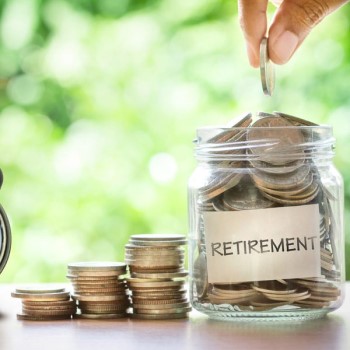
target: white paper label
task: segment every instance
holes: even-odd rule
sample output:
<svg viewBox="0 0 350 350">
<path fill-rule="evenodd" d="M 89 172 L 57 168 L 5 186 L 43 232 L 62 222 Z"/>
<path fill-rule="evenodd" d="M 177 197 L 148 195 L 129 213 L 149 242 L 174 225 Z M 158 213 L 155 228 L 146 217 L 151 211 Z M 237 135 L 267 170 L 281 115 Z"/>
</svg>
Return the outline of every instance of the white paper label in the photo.
<svg viewBox="0 0 350 350">
<path fill-rule="evenodd" d="M 208 283 L 226 283 L 314 277 L 319 277 L 321 272 L 320 259 L 320 235 L 319 230 L 320 221 L 318 204 L 300 206 L 224 212 L 203 212 L 206 244 L 208 275 Z"/>
</svg>

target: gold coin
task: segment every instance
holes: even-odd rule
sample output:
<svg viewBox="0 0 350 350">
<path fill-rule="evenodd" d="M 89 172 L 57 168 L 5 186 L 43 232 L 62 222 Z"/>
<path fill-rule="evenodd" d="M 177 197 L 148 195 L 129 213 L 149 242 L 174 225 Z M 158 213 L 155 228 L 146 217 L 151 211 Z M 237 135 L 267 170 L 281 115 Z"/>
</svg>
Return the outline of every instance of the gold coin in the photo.
<svg viewBox="0 0 350 350">
<path fill-rule="evenodd" d="M 83 313 L 78 313 L 73 316 L 73 318 L 78 319 L 89 319 L 93 320 L 104 319 L 118 319 L 127 317 L 127 314 L 124 312 L 120 313 L 112 313 L 106 314 L 108 313 L 102 314 Z"/>
<path fill-rule="evenodd" d="M 125 312 L 128 309 L 129 305 L 113 305 L 115 306 L 110 305 L 112 306 L 98 307 L 88 307 L 80 308 L 82 313 L 85 314 L 90 314 L 88 313 L 96 314 L 115 313 Z"/>
<path fill-rule="evenodd" d="M 40 294 L 26 293 L 20 293 L 14 292 L 10 294 L 12 295 L 11 296 L 15 298 L 19 298 L 28 300 L 45 301 L 69 300 L 70 296 L 70 292 L 65 292 L 45 293 Z"/>
<path fill-rule="evenodd" d="M 184 252 L 184 247 L 181 246 L 177 247 L 149 247 L 143 248 L 145 247 L 125 245 L 125 250 L 126 254 L 133 255 L 154 255 L 163 256 L 161 255 L 183 254 Z"/>
<path fill-rule="evenodd" d="M 68 269 L 72 270 L 81 271 L 115 271 L 113 270 L 124 271 L 126 268 L 126 264 L 123 262 L 99 262 L 94 261 L 90 262 L 79 262 L 69 263 L 68 265 Z"/>
<path fill-rule="evenodd" d="M 127 284 L 135 283 L 154 282 L 164 282 L 164 279 L 160 278 L 156 278 L 149 280 L 150 279 L 140 278 L 126 278 Z M 168 278 L 167 281 L 172 281 L 172 279 Z"/>
<path fill-rule="evenodd" d="M 65 320 L 69 320 L 71 319 L 71 315 L 38 315 L 38 316 L 23 314 L 17 314 L 17 318 L 18 320 L 35 321 L 48 321 Z"/>
<path fill-rule="evenodd" d="M 125 274 L 125 271 L 116 270 L 102 271 L 92 271 L 94 270 L 88 271 L 84 271 L 74 270 L 68 269 L 68 275 L 74 277 L 102 277 L 113 276 L 117 277 L 121 275 Z"/>
<path fill-rule="evenodd" d="M 181 246 L 154 246 L 156 245 L 145 246 L 135 245 L 134 243 L 130 242 L 125 245 L 125 248 L 134 251 L 147 251 L 156 253 L 157 251 L 161 252 L 166 251 L 175 251 L 181 250 L 185 249 Z"/>
<path fill-rule="evenodd" d="M 167 279 L 182 278 L 188 276 L 188 271 L 185 271 L 185 270 L 181 272 L 159 273 L 141 273 L 135 272 L 131 274 L 132 279 L 133 278 L 153 279 L 161 279 L 159 280 Z"/>
<path fill-rule="evenodd" d="M 82 276 L 67 274 L 66 277 L 71 280 L 72 283 L 76 282 L 78 283 L 82 282 L 83 283 L 110 283 L 122 280 L 122 276 L 118 275 L 119 276 L 114 275 L 110 276 Z"/>
<path fill-rule="evenodd" d="M 183 271 L 183 266 L 178 266 L 174 267 L 170 266 L 166 267 L 159 266 L 155 268 L 154 266 L 149 267 L 143 266 L 142 267 L 134 265 L 129 265 L 130 272 L 133 273 L 137 272 L 142 273 L 163 273 L 178 272 Z"/>
<path fill-rule="evenodd" d="M 146 305 L 173 304 L 184 303 L 188 301 L 187 297 L 182 295 L 178 298 L 177 299 L 172 296 L 169 300 L 169 298 L 164 299 L 152 298 L 148 298 L 132 297 L 132 302 L 133 300 L 134 305 Z"/>
<path fill-rule="evenodd" d="M 130 317 L 133 319 L 152 320 L 161 320 L 180 319 L 184 319 L 189 317 L 189 313 L 187 312 L 182 312 L 184 313 L 180 313 L 176 314 L 175 313 L 167 314 L 130 314 Z"/>
<path fill-rule="evenodd" d="M 34 316 L 58 316 L 71 315 L 75 313 L 76 311 L 76 309 L 56 310 L 50 310 L 34 309 L 23 307 L 22 310 L 23 313 L 27 315 Z"/>
<path fill-rule="evenodd" d="M 189 306 L 186 306 L 177 308 L 155 309 L 143 309 L 139 308 L 137 309 L 133 309 L 133 313 L 136 314 L 180 314 L 187 313 L 191 311 L 191 307 Z"/>
<path fill-rule="evenodd" d="M 58 311 L 71 310 L 76 309 L 76 305 L 75 304 L 71 304 L 59 306 L 55 306 L 47 305 L 43 306 L 33 305 L 23 304 L 22 302 L 22 309 L 25 310 L 51 311 L 54 312 L 54 311 Z"/>
<path fill-rule="evenodd" d="M 151 281 L 147 282 L 143 281 L 139 281 L 135 282 L 136 281 L 129 280 L 128 283 L 131 287 L 140 288 L 159 288 L 176 287 L 178 288 L 184 286 L 184 281 Z"/>
<path fill-rule="evenodd" d="M 30 286 L 23 287 L 17 288 L 15 289 L 15 293 L 35 294 L 41 294 L 46 293 L 44 294 L 51 293 L 58 293 L 65 292 L 65 287 L 55 287 L 36 285 L 32 285 Z"/>
<path fill-rule="evenodd" d="M 28 307 L 46 308 L 47 307 L 53 308 L 68 307 L 72 307 L 76 305 L 75 301 L 74 300 L 54 301 L 40 301 L 26 300 L 22 300 L 22 305 L 24 305 Z"/>
<path fill-rule="evenodd" d="M 160 310 L 177 309 L 190 307 L 190 305 L 188 301 L 184 301 L 186 302 L 182 302 L 173 304 L 139 304 L 133 303 L 132 308 L 138 312 L 141 310 Z"/>
<path fill-rule="evenodd" d="M 133 290 L 132 293 L 132 297 L 145 298 L 151 298 L 166 299 L 170 297 L 175 297 L 173 296 L 179 297 L 185 295 L 186 295 L 186 290 L 183 288 L 179 289 L 173 290 L 162 290 L 164 289 L 158 290 L 147 290 L 149 289 L 141 290 Z"/>
<path fill-rule="evenodd" d="M 128 298 L 119 300 L 99 301 L 101 300 L 93 301 L 79 301 L 79 307 L 84 307 L 82 308 L 91 307 L 97 307 L 101 306 L 103 307 L 105 306 L 122 305 L 126 304 L 125 305 L 129 303 Z"/>
<path fill-rule="evenodd" d="M 83 301 L 117 301 L 124 300 L 128 297 L 125 295 L 85 295 L 73 294 L 72 297 L 74 300 Z"/>
</svg>

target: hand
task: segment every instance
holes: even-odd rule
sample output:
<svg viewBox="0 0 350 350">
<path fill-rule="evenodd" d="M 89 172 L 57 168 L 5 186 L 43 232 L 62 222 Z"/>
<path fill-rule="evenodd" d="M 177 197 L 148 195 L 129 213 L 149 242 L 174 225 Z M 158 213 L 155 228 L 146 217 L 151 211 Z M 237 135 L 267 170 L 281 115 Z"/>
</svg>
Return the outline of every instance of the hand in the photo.
<svg viewBox="0 0 350 350">
<path fill-rule="evenodd" d="M 268 32 L 269 39 L 268 44 L 269 55 L 272 61 L 277 64 L 284 64 L 290 60 L 296 50 L 301 44 L 312 29 L 316 25 L 329 14 L 350 0 L 272 0 L 276 5 L 280 5 L 275 14 Z M 238 0 L 240 23 L 246 40 L 248 56 L 251 65 L 254 67 L 259 67 L 259 49 L 261 40 L 267 33 L 267 15 L 266 15 L 268 0 Z"/>
</svg>

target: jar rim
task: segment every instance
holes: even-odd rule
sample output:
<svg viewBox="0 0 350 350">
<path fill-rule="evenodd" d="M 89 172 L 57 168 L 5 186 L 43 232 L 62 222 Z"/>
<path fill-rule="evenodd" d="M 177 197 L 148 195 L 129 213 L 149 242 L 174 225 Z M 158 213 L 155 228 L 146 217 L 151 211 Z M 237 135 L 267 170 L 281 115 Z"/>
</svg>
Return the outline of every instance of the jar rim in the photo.
<svg viewBox="0 0 350 350">
<path fill-rule="evenodd" d="M 197 138 L 194 140 L 196 157 L 199 160 L 249 160 L 254 159 L 262 160 L 273 157 L 277 158 L 284 157 L 292 160 L 299 159 L 312 159 L 319 158 L 323 160 L 333 159 L 335 139 L 333 136 L 333 127 L 329 125 L 305 126 L 304 125 L 298 126 L 259 127 L 250 126 L 246 127 L 223 127 L 217 126 L 201 127 L 197 129 Z M 254 137 L 249 137 L 249 135 L 254 133 Z"/>
</svg>

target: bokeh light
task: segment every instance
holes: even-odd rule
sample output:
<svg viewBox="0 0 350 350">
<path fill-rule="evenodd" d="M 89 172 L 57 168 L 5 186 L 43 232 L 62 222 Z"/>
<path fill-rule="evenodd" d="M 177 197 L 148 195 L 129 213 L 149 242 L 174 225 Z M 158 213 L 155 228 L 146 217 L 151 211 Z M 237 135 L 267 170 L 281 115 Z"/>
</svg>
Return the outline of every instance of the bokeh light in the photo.
<svg viewBox="0 0 350 350">
<path fill-rule="evenodd" d="M 65 281 L 66 263 L 76 260 L 124 260 L 124 246 L 131 234 L 150 232 L 187 233 L 187 180 L 195 166 L 192 141 L 197 127 L 212 124 L 224 124 L 247 111 L 268 111 L 279 110 L 321 123 L 332 123 L 337 141 L 335 162 L 345 179 L 345 215 L 347 251 L 350 251 L 350 167 L 348 153 L 350 146 L 349 116 L 350 112 L 349 80 L 350 72 L 350 7 L 346 6 L 323 21 L 310 35 L 289 64 L 277 68 L 276 94 L 268 99 L 261 91 L 259 72 L 249 66 L 237 17 L 236 2 L 228 0 L 148 0 L 103 0 L 81 1 L 55 0 L 4 0 L 0 4 L 0 165 L 4 175 L 4 184 L 0 193 L 0 201 L 8 213 L 13 231 L 13 248 L 9 262 L 1 277 L 2 281 L 15 282 Z M 348 278 L 350 278 L 350 259 L 347 260 Z"/>
</svg>

